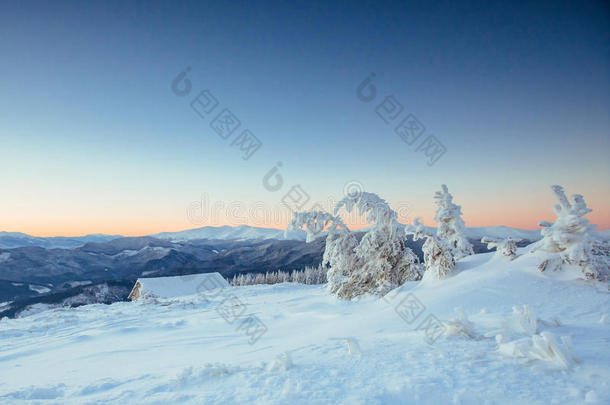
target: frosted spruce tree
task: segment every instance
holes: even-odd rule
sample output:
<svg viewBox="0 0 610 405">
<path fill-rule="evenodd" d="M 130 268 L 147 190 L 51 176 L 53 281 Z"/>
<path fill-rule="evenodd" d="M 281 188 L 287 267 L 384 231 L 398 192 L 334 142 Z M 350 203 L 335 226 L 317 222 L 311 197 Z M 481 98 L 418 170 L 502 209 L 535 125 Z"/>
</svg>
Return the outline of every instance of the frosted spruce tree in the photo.
<svg viewBox="0 0 610 405">
<path fill-rule="evenodd" d="M 424 259 L 425 270 L 423 274 L 423 280 L 439 280 L 448 277 L 452 272 L 455 266 L 455 261 L 453 255 L 453 250 L 446 240 L 441 239 L 426 229 L 422 223 L 416 218 L 413 225 L 404 227 L 406 235 L 413 235 L 413 241 L 426 238 L 422 248 Z"/>
<path fill-rule="evenodd" d="M 351 299 L 366 293 L 376 294 L 381 296 L 408 280 L 418 279 L 417 258 L 406 245 L 404 234 L 399 230 L 396 212 L 391 209 L 387 203 L 375 194 L 363 192 L 356 195 L 346 197 L 337 204 L 333 215 L 322 212 L 311 212 L 295 213 L 288 230 L 303 228 L 308 232 L 308 241 L 314 238 L 327 228 L 326 246 L 322 263 L 329 268 L 327 275 L 329 291 L 345 299 Z M 345 225 L 337 214 L 343 207 L 350 214 L 356 207 L 361 215 L 366 215 L 367 221 L 374 224 L 359 241 Z"/>
<path fill-rule="evenodd" d="M 449 193 L 446 185 L 441 185 L 441 191 L 436 192 L 434 197 L 437 208 L 435 219 L 438 225 L 437 232 L 437 237 L 442 240 L 446 240 L 453 250 L 453 256 L 455 260 L 474 254 L 473 248 L 465 234 L 465 224 L 461 216 L 462 214 L 460 206 L 453 203 L 453 196 Z"/>
<path fill-rule="evenodd" d="M 487 250 L 496 249 L 496 255 L 505 256 L 512 260 L 517 257 L 516 250 L 517 252 L 517 243 L 520 240 L 515 240 L 510 237 L 503 239 L 487 237 L 483 237 L 480 242 L 487 244 Z"/>
<path fill-rule="evenodd" d="M 370 293 L 382 296 L 391 290 L 401 285 L 406 281 L 418 279 L 417 257 L 406 244 L 404 233 L 400 230 L 396 212 L 390 208 L 386 201 L 374 193 L 363 192 L 353 196 L 347 196 L 338 203 L 335 208 L 335 215 L 343 207 L 350 214 L 356 207 L 360 215 L 366 215 L 367 222 L 372 223 L 372 227 L 365 233 L 355 251 L 358 264 L 357 271 L 350 273 L 341 286 L 340 297 L 350 299 L 366 293 Z"/>
<path fill-rule="evenodd" d="M 587 207 L 582 195 L 575 194 L 568 200 L 562 187 L 553 184 L 552 189 L 559 203 L 552 207 L 557 217 L 555 224 L 545 221 L 540 222 L 543 238 L 532 246 L 532 252 L 537 251 L 547 252 L 548 256 L 539 265 L 540 271 L 553 271 L 560 270 L 566 265 L 573 265 L 579 268 L 587 279 L 607 280 L 610 270 L 610 249 L 608 243 L 595 238 L 592 231 L 595 227 L 584 216 L 593 210 Z"/>
</svg>

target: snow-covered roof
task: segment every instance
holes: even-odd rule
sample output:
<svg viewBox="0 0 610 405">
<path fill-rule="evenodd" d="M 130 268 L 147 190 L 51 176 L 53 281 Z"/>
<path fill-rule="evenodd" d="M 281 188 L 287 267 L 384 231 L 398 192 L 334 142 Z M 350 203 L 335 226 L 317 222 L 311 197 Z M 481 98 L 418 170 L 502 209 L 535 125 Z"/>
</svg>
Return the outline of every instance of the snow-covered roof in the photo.
<svg viewBox="0 0 610 405">
<path fill-rule="evenodd" d="M 173 297 L 191 295 L 218 288 L 230 287 L 228 283 L 217 271 L 212 273 L 207 273 L 167 277 L 141 278 L 137 280 L 128 298 L 132 300 L 135 300 L 143 296 L 148 297 L 169 298 Z"/>
</svg>

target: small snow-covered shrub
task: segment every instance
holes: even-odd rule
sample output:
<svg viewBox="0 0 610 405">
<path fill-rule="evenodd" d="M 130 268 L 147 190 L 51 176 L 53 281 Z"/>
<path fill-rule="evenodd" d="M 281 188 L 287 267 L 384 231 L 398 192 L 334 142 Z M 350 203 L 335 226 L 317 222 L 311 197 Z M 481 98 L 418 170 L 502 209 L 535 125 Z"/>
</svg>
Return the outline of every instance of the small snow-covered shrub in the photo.
<svg viewBox="0 0 610 405">
<path fill-rule="evenodd" d="M 447 186 L 443 184 L 440 191 L 436 192 L 434 199 L 438 208 L 434 219 L 438 225 L 436 236 L 441 240 L 447 241 L 453 251 L 452 254 L 456 261 L 466 256 L 475 254 L 473 248 L 465 234 L 465 224 L 461 216 L 462 214 L 460 206 L 453 203 L 453 197 L 448 191 Z"/>
<path fill-rule="evenodd" d="M 536 316 L 535 311 L 531 307 L 527 305 L 523 305 L 523 307 L 514 306 L 512 309 L 514 311 L 510 320 L 512 324 L 512 328 L 518 332 L 531 336 L 535 335 L 538 331 L 538 320 Z"/>
<path fill-rule="evenodd" d="M 517 243 L 520 240 L 515 240 L 510 237 L 503 239 L 494 238 L 488 237 L 483 237 L 480 242 L 487 244 L 487 250 L 496 249 L 496 255 L 504 256 L 512 260 L 517 257 L 516 250 L 517 252 Z"/>
<path fill-rule="evenodd" d="M 211 364 L 207 363 L 201 368 L 194 369 L 192 366 L 184 369 L 176 376 L 175 382 L 177 386 L 185 387 L 184 386 L 200 384 L 202 382 L 207 381 L 211 378 L 216 377 L 228 376 L 242 370 L 238 367 L 218 363 Z"/>
<path fill-rule="evenodd" d="M 562 269 L 564 265 L 578 266 L 587 279 L 606 280 L 610 274 L 610 247 L 608 242 L 596 239 L 592 233 L 594 228 L 584 216 L 592 210 L 587 207 L 582 195 L 575 194 L 568 200 L 562 187 L 555 184 L 552 189 L 559 203 L 552 207 L 557 217 L 555 224 L 543 220 L 538 224 L 544 228 L 540 231 L 544 238 L 532 246 L 532 252 L 539 251 L 547 252 L 547 256 L 539 265 L 540 271 L 557 271 Z"/>
<path fill-rule="evenodd" d="M 291 368 L 292 368 L 293 364 L 292 358 L 289 352 L 283 352 L 276 356 L 274 360 L 270 363 L 267 370 L 271 372 L 276 371 L 286 371 Z"/>
<path fill-rule="evenodd" d="M 549 332 L 544 332 L 532 336 L 503 344 L 500 339 L 498 347 L 498 351 L 505 356 L 520 358 L 527 360 L 537 360 L 546 362 L 562 369 L 568 369 L 575 360 L 571 353 L 571 345 L 569 340 L 566 336 L 561 338 L 561 345 L 557 340 L 555 336 Z"/>
<path fill-rule="evenodd" d="M 358 342 L 355 338 L 346 338 L 345 340 L 347 345 L 348 353 L 351 356 L 360 357 L 362 353 Z"/>
<path fill-rule="evenodd" d="M 424 238 L 426 239 L 422 247 L 424 258 L 425 271 L 423 275 L 423 280 L 439 280 L 448 277 L 451 273 L 455 265 L 455 261 L 452 254 L 453 250 L 449 244 L 444 240 L 440 239 L 427 230 L 417 217 L 413 225 L 405 227 L 405 231 L 407 235 L 412 235 L 415 241 Z"/>
<path fill-rule="evenodd" d="M 478 338 L 474 329 L 474 325 L 470 321 L 465 313 L 462 308 L 455 308 L 455 311 L 458 317 L 455 320 L 446 322 L 446 336 L 455 336 L 466 337 L 472 339 Z"/>
</svg>

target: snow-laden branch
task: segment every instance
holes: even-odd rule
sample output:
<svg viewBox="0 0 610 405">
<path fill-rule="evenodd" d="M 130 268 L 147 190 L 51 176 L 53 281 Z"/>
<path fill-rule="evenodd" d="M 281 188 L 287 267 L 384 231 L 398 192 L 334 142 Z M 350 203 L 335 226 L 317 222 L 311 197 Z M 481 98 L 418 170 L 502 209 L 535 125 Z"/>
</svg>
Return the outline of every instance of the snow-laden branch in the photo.
<svg viewBox="0 0 610 405">
<path fill-rule="evenodd" d="M 309 243 L 319 236 L 328 226 L 328 232 L 332 233 L 340 231 L 345 231 L 349 232 L 349 230 L 342 220 L 338 217 L 322 211 L 310 211 L 308 212 L 297 212 L 293 214 L 293 217 L 286 230 L 285 235 L 290 231 L 300 229 L 304 229 L 306 232 L 306 242 Z"/>
<path fill-rule="evenodd" d="M 505 239 L 499 238 L 483 237 L 480 242 L 487 244 L 487 250 L 496 249 L 496 254 L 508 257 L 512 260 L 512 259 L 516 258 L 517 244 L 520 240 L 519 238 L 515 240 L 510 237 Z"/>
</svg>

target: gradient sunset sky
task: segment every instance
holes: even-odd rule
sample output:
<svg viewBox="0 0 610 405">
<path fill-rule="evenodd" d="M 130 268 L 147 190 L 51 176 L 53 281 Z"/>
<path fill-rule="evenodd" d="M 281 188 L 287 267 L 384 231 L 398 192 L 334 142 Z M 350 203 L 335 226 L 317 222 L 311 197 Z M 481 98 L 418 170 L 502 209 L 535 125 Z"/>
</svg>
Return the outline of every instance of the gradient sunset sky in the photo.
<svg viewBox="0 0 610 405">
<path fill-rule="evenodd" d="M 463 211 L 467 226 L 503 225 L 537 230 L 540 219 L 553 221 L 551 184 L 563 184 L 568 194 L 583 194 L 593 212 L 587 217 L 601 229 L 610 229 L 610 7 L 608 1 L 488 2 L 315 2 L 62 2 L 1 1 L 0 5 L 0 230 L 44 236 L 98 233 L 136 235 L 221 224 L 284 227 L 290 214 L 279 202 L 293 185 L 299 185 L 317 202 L 324 207 L 341 198 L 347 183 L 379 194 L 398 210 L 403 222 L 421 216 L 425 225 L 434 225 L 434 192 L 446 183 Z M 422 152 L 402 141 L 393 131 L 397 121 L 387 124 L 376 114 L 376 107 L 390 94 L 405 107 L 401 117 L 412 114 L 445 145 L 447 152 L 431 167 Z M 189 104 L 205 88 L 218 98 L 220 109 L 229 108 L 242 123 L 229 140 L 223 140 L 210 127 L 211 118 L 200 118 Z M 247 161 L 231 143 L 241 130 L 248 128 L 264 145 Z M 192 92 L 182 98 L 172 93 L 172 80 L 188 66 Z M 274 193 L 263 187 L 262 178 L 280 161 L 283 187 Z M 374 71 L 375 100 L 367 103 L 357 98 L 357 86 Z M 191 212 L 203 200 L 203 212 Z"/>
</svg>

